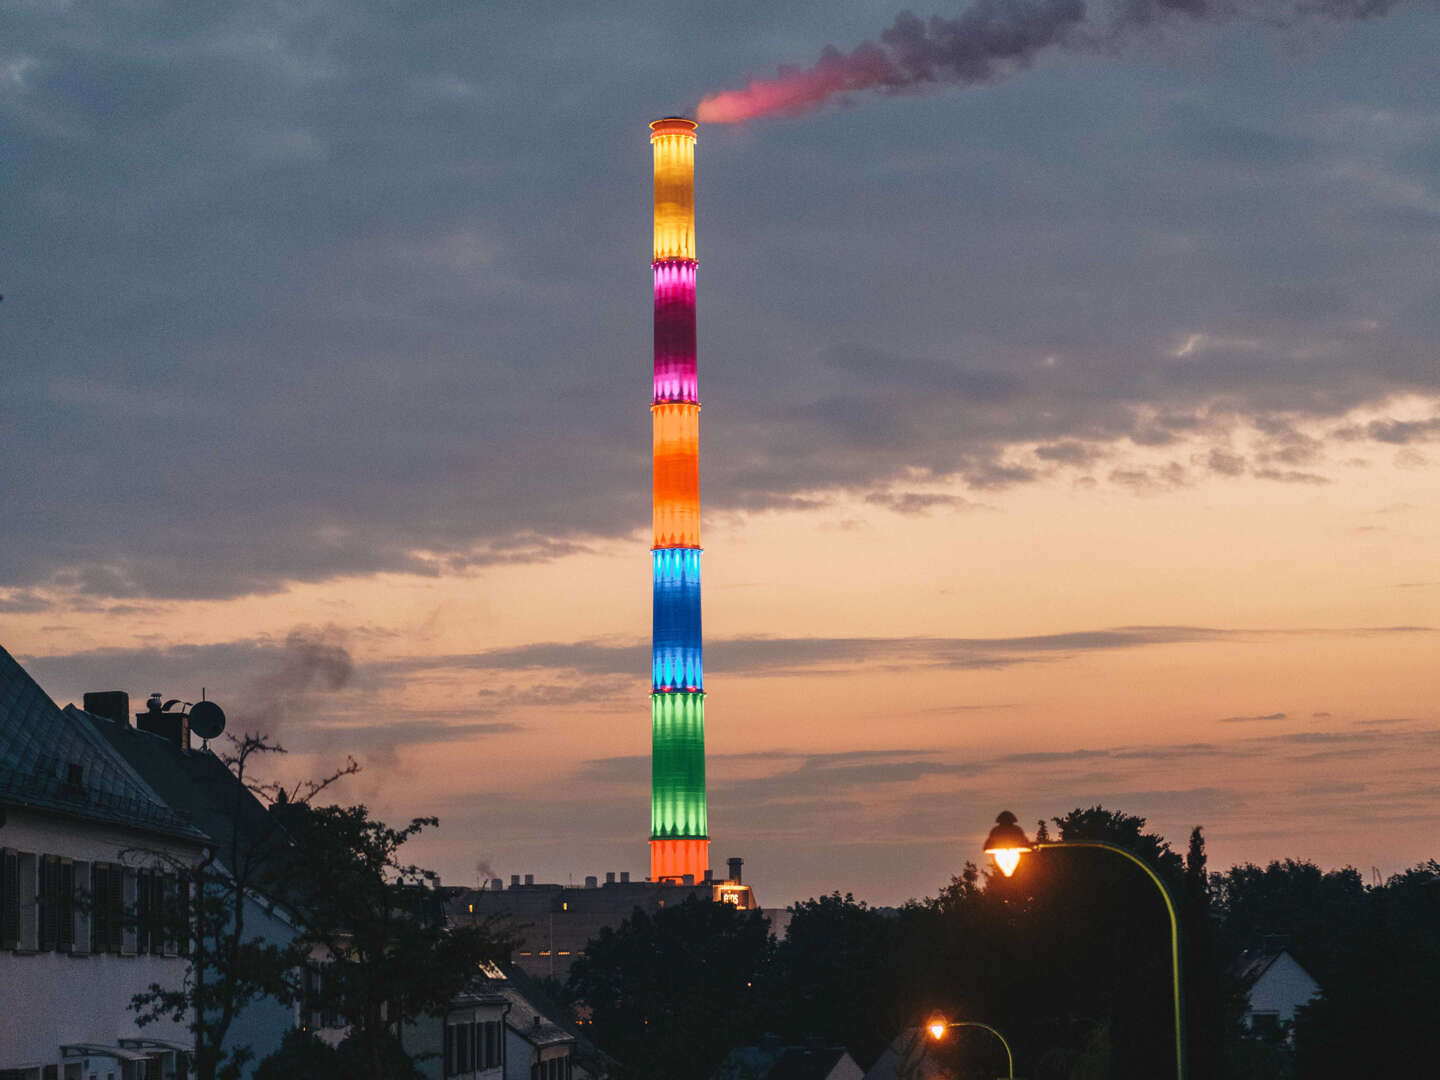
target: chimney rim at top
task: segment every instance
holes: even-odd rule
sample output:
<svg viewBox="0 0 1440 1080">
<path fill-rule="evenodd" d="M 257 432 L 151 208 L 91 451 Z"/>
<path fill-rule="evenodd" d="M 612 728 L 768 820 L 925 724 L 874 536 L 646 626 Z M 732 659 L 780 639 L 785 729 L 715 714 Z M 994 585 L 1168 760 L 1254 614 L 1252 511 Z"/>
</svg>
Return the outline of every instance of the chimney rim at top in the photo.
<svg viewBox="0 0 1440 1080">
<path fill-rule="evenodd" d="M 662 135 L 680 135 L 695 138 L 698 125 L 697 121 L 681 116 L 668 116 L 650 122 L 652 142 L 655 137 Z"/>
</svg>

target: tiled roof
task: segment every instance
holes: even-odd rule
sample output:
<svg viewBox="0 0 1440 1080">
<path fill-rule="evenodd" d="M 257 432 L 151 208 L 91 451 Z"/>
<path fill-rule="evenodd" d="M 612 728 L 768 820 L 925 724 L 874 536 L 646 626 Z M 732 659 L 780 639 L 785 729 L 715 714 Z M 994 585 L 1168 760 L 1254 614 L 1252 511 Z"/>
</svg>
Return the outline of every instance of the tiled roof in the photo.
<svg viewBox="0 0 1440 1080">
<path fill-rule="evenodd" d="M 766 1075 L 766 1080 L 824 1080 L 829 1076 L 846 1052 L 842 1047 L 831 1047 L 814 1049 L 791 1047 L 786 1050 Z"/>
<path fill-rule="evenodd" d="M 94 821 L 129 826 L 198 840 L 202 835 L 187 818 L 168 807 L 86 721 L 60 709 L 7 651 L 0 647 L 0 802 L 29 807 Z"/>
</svg>

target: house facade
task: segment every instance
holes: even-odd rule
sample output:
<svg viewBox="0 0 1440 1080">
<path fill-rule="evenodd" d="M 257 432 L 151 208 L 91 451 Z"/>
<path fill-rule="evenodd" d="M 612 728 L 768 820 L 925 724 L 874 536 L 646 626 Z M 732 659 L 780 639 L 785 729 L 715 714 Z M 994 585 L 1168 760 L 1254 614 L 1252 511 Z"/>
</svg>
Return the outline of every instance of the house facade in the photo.
<svg viewBox="0 0 1440 1080">
<path fill-rule="evenodd" d="M 173 921 L 164 917 L 184 896 L 186 869 L 200 860 L 207 837 L 174 811 L 86 724 L 58 707 L 7 652 L 0 648 L 0 1076 L 8 1080 L 162 1080 L 185 1075 L 189 1034 L 183 1023 L 164 1019 L 140 1028 L 130 1004 L 132 997 L 153 985 L 180 986 L 188 967 L 184 941 L 175 939 Z"/>
</svg>

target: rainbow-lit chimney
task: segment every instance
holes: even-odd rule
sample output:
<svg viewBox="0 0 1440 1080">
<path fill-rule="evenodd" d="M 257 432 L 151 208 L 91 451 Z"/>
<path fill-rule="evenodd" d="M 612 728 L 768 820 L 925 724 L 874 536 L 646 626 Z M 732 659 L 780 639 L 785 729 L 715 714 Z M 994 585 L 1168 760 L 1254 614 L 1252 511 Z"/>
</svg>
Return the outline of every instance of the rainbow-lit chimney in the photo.
<svg viewBox="0 0 1440 1080">
<path fill-rule="evenodd" d="M 651 879 L 704 879 L 708 871 L 709 842 L 706 802 L 700 576 L 697 349 L 696 344 L 696 266 L 693 184 L 696 123 L 673 116 L 650 123 L 654 162 L 654 294 L 653 505 L 652 774 Z"/>
</svg>

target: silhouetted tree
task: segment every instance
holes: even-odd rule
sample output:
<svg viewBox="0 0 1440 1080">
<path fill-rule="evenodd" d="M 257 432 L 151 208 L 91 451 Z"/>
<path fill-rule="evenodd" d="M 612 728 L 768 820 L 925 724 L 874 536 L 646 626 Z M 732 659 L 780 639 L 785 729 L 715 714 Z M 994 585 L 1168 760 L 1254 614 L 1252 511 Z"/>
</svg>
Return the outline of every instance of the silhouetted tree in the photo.
<svg viewBox="0 0 1440 1080">
<path fill-rule="evenodd" d="M 154 984 L 131 999 L 140 1027 L 164 1016 L 187 1023 L 194 1039 L 193 1066 L 198 1080 L 227 1080 L 239 1076 L 253 1055 L 249 1045 L 225 1045 L 234 1021 L 250 1004 L 268 996 L 286 1003 L 294 998 L 292 974 L 304 956 L 301 944 L 266 942 L 247 926 L 247 913 L 256 895 L 277 897 L 294 859 L 291 838 L 268 808 L 278 804 L 302 807 L 338 780 L 359 771 L 354 760 L 321 780 L 305 780 L 288 786 L 256 779 L 255 770 L 262 757 L 286 752 L 262 734 L 247 733 L 239 737 L 228 736 L 223 753 L 194 759 L 196 770 L 210 767 L 215 774 L 209 785 L 222 825 L 196 866 L 172 865 L 182 876 L 182 889 L 167 897 L 162 906 L 166 935 L 183 945 L 189 960 L 185 980 L 177 987 Z"/>
<path fill-rule="evenodd" d="M 347 1057 L 354 1075 L 384 1080 L 401 1075 L 398 1037 L 404 1026 L 422 1015 L 441 1013 L 473 977 L 482 960 L 497 958 L 506 944 L 495 937 L 489 922 L 446 927 L 435 873 L 401 861 L 398 851 L 423 828 L 439 825 L 436 818 L 417 818 L 398 830 L 370 818 L 365 806 L 292 807 L 283 815 L 299 855 L 291 869 L 288 894 L 304 920 L 301 940 L 318 989 L 307 1004 L 335 1011 L 350 1029 Z"/>
<path fill-rule="evenodd" d="M 1367 891 L 1362 918 L 1343 930 L 1329 952 L 1321 998 L 1301 1010 L 1296 1027 L 1297 1076 L 1303 1080 L 1332 1080 L 1366 1075 L 1429 1076 L 1440 1066 L 1440 863 L 1431 860 L 1390 878 L 1384 885 Z"/>
<path fill-rule="evenodd" d="M 570 986 L 578 1000 L 589 1007 L 595 1041 L 621 1062 L 621 1076 L 639 1079 L 706 1080 L 729 1051 L 756 1038 L 761 1015 L 757 985 L 769 965 L 773 946 L 768 921 L 760 913 L 693 898 L 650 915 L 638 909 L 616 928 L 605 927 L 571 968 Z"/>
<path fill-rule="evenodd" d="M 772 1027 L 794 1043 L 813 1035 L 835 1045 L 845 1045 L 863 1066 L 868 1066 L 888 1046 L 908 1018 L 891 1006 L 903 987 L 897 986 L 895 976 L 904 970 L 904 958 L 897 955 L 898 917 L 886 915 L 847 895 L 834 894 L 793 904 L 785 936 L 776 949 L 773 970 L 765 981 L 767 1004 L 771 1005 Z"/>
<path fill-rule="evenodd" d="M 1263 869 L 1253 864 L 1238 865 L 1211 878 L 1219 938 L 1226 954 L 1233 957 L 1274 944 L 1283 944 L 1323 985 L 1328 981 L 1338 940 L 1362 920 L 1366 905 L 1366 891 L 1359 873 L 1352 867 L 1327 872 L 1310 862 L 1289 859 L 1271 862 Z"/>
</svg>

